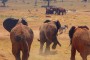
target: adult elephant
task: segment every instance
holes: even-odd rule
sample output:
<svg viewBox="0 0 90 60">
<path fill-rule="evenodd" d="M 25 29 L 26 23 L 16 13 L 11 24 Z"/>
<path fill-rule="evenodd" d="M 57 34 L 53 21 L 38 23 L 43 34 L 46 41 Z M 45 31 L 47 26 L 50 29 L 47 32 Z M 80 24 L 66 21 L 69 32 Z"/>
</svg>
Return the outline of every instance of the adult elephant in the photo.
<svg viewBox="0 0 90 60">
<path fill-rule="evenodd" d="M 66 14 L 66 9 L 59 7 L 51 6 L 50 9 L 52 9 L 53 13 L 54 14 L 61 15 L 62 13 L 62 15 Z"/>
<path fill-rule="evenodd" d="M 46 10 L 46 14 L 53 14 L 54 13 L 53 9 L 52 9 L 49 7 L 47 7 Z"/>
<path fill-rule="evenodd" d="M 20 51 L 22 51 L 22 60 L 28 60 L 28 57 L 29 57 L 29 52 L 30 52 L 31 45 L 33 40 L 33 36 L 34 36 L 32 29 L 29 28 L 27 25 L 27 22 L 25 20 L 22 19 L 22 20 L 14 19 L 14 18 L 9 18 L 5 20 L 3 24 L 4 24 L 5 29 L 10 32 L 10 39 L 11 39 L 11 43 L 12 43 L 12 52 L 15 57 L 16 60 L 21 60 L 21 58 L 20 58 Z M 12 22 L 14 22 L 15 21 L 15 23 L 13 24 Z M 6 26 L 7 24 L 8 26 Z M 10 25 L 9 25 L 10 22 Z M 11 19 L 9 20 L 9 19 Z M 13 19 L 14 19 L 14 20 Z M 17 22 L 18 21 L 18 22 Z M 17 22 L 17 23 L 16 22 Z M 16 23 L 16 24 L 15 23 Z M 9 26 L 10 26 L 10 27 Z M 10 29 L 10 30 L 9 29 Z"/>
<path fill-rule="evenodd" d="M 62 15 L 66 14 L 66 9 L 59 7 L 57 11 L 57 14 L 59 15 L 63 14 Z"/>
<path fill-rule="evenodd" d="M 90 53 L 90 31 L 88 27 L 86 26 L 82 26 L 76 27 L 74 26 L 70 29 L 69 34 L 71 41 L 71 46 L 72 44 L 71 51 L 71 60 L 75 60 L 76 49 L 78 52 L 79 52 L 82 58 L 82 60 L 87 60 L 87 57 Z"/>
<path fill-rule="evenodd" d="M 40 30 L 40 35 L 39 33 L 40 37 L 40 52 L 41 54 L 43 50 L 43 46 L 46 41 L 46 46 L 45 53 L 51 52 L 50 51 L 50 44 L 53 43 L 52 49 L 55 49 L 57 45 L 57 43 L 60 47 L 61 45 L 58 40 L 57 37 L 57 33 L 59 29 L 61 26 L 60 22 L 58 20 L 56 21 L 52 21 L 48 20 L 44 22 L 42 26 L 41 26 L 39 30 Z"/>
</svg>

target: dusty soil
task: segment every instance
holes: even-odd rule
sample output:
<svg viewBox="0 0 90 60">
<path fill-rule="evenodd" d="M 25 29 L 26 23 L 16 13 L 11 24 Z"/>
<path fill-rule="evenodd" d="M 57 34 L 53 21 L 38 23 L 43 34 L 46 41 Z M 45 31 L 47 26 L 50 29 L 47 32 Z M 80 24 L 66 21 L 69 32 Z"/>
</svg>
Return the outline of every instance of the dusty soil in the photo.
<svg viewBox="0 0 90 60">
<path fill-rule="evenodd" d="M 70 60 L 71 51 L 69 50 L 71 50 L 71 46 L 69 46 L 70 40 L 68 34 L 68 32 L 71 27 L 71 26 L 75 25 L 73 26 L 85 25 L 89 27 L 90 29 L 90 3 L 85 3 L 78 1 L 80 2 L 66 2 L 60 3 L 62 2 L 56 2 L 58 3 L 51 2 L 51 5 L 60 6 L 66 8 L 68 10 L 67 14 L 62 16 L 63 15 L 49 15 L 47 16 L 51 16 L 50 17 L 46 17 L 47 15 L 46 15 L 45 14 L 45 8 L 40 7 L 41 5 L 45 5 L 47 3 L 39 2 L 38 1 L 38 6 L 34 6 L 34 4 L 33 3 L 35 2 L 26 3 L 19 2 L 16 4 L 17 3 L 10 1 L 12 2 L 8 2 L 7 7 L 0 7 L 0 60 L 15 60 L 13 55 L 12 54 L 12 47 L 10 39 L 10 35 L 9 32 L 8 32 L 3 28 L 3 24 L 2 24 L 4 20 L 8 17 L 10 17 L 19 18 L 19 19 L 23 17 L 26 18 L 27 22 L 28 20 L 29 27 L 33 29 L 34 33 L 34 40 L 32 44 L 29 60 Z M 54 50 L 51 49 L 51 54 L 49 55 L 39 55 L 39 49 L 40 45 L 38 41 L 37 40 L 39 36 L 39 28 L 46 19 L 57 20 L 59 20 L 61 24 L 61 25 L 65 25 L 65 24 L 69 26 L 69 27 L 63 34 L 59 35 L 58 34 L 58 39 L 62 46 L 61 47 L 57 46 L 58 47 Z M 76 56 L 76 60 L 81 60 L 81 58 L 78 52 L 77 52 Z M 88 60 L 90 60 L 90 56 L 88 56 Z M 1 2 L 0 4 L 1 6 Z"/>
</svg>

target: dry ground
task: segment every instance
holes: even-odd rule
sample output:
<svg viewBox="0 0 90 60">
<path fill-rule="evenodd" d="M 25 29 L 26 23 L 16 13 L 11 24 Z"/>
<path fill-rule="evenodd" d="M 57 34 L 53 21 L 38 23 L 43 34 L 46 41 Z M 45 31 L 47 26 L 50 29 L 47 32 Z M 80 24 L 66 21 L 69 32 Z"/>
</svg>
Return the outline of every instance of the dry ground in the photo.
<svg viewBox="0 0 90 60">
<path fill-rule="evenodd" d="M 83 25 L 87 25 L 90 29 L 90 3 L 85 4 L 87 3 L 75 2 L 67 2 L 61 3 L 59 2 L 54 4 L 52 1 L 51 5 L 54 5 L 61 6 L 67 9 L 68 11 L 68 13 L 67 14 L 62 16 L 63 15 L 48 15 L 51 17 L 46 17 L 45 12 L 45 8 L 43 8 L 39 7 L 43 4 L 43 5 L 46 3 L 43 3 L 39 2 L 37 7 L 35 7 L 34 8 L 33 3 L 28 3 L 24 4 L 20 2 L 19 3 L 15 4 L 17 3 L 8 3 L 8 7 L 0 7 L 0 60 L 14 60 L 14 56 L 12 55 L 11 48 L 12 47 L 11 44 L 9 33 L 10 32 L 8 32 L 4 29 L 2 24 L 5 18 L 6 19 L 8 17 L 20 18 L 24 17 L 28 21 L 29 27 L 33 29 L 34 33 L 34 40 L 32 44 L 31 51 L 30 55 L 29 60 L 70 60 L 70 56 L 71 52 L 70 53 L 71 47 L 70 45 L 69 47 L 69 44 L 70 40 L 68 36 L 68 32 L 71 26 L 76 25 L 74 26 Z M 38 41 L 37 40 L 39 36 L 39 28 L 41 24 L 42 26 L 43 21 L 47 20 L 45 19 L 59 20 L 62 25 L 68 24 L 67 25 L 70 27 L 67 30 L 67 31 L 60 35 L 58 35 L 58 39 L 60 42 L 62 46 L 61 47 L 57 46 L 56 50 L 51 50 L 51 54 L 46 56 L 39 55 L 39 48 L 40 46 Z M 78 52 L 77 52 L 76 56 L 76 60 L 81 60 L 81 58 Z M 90 60 L 90 56 L 88 56 L 88 60 Z"/>
</svg>

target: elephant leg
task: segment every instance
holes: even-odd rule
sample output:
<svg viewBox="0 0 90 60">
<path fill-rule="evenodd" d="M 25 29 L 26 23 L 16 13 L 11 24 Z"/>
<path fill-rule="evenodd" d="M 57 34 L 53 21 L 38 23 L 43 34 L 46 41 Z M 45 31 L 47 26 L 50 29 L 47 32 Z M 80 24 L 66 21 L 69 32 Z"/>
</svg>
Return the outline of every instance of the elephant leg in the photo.
<svg viewBox="0 0 90 60">
<path fill-rule="evenodd" d="M 28 60 L 29 56 L 29 51 L 27 50 L 23 50 L 22 52 L 23 56 L 22 54 L 22 60 Z"/>
<path fill-rule="evenodd" d="M 43 50 L 43 48 L 44 42 L 40 42 L 40 49 L 39 53 L 42 54 Z"/>
<path fill-rule="evenodd" d="M 75 60 L 76 50 L 72 45 L 71 52 L 71 60 Z"/>
<path fill-rule="evenodd" d="M 58 15 L 60 15 L 60 11 L 58 11 Z"/>
<path fill-rule="evenodd" d="M 45 54 L 49 53 L 50 51 L 50 46 L 51 42 L 47 41 L 46 44 Z"/>
<path fill-rule="evenodd" d="M 62 16 L 64 13 L 65 12 L 62 12 Z"/>
<path fill-rule="evenodd" d="M 15 45 L 15 47 L 13 44 L 12 48 L 12 52 L 15 57 L 15 60 L 21 60 L 20 57 L 20 52 L 19 48 Z"/>
<path fill-rule="evenodd" d="M 53 39 L 54 45 L 53 43 L 52 49 L 56 49 L 56 47 L 58 43 L 57 37 L 54 37 L 54 41 Z"/>
<path fill-rule="evenodd" d="M 52 49 L 56 49 L 57 43 L 54 43 L 52 47 Z"/>
<path fill-rule="evenodd" d="M 84 53 L 79 54 L 81 55 L 82 59 L 83 60 L 87 60 L 87 55 Z"/>
</svg>

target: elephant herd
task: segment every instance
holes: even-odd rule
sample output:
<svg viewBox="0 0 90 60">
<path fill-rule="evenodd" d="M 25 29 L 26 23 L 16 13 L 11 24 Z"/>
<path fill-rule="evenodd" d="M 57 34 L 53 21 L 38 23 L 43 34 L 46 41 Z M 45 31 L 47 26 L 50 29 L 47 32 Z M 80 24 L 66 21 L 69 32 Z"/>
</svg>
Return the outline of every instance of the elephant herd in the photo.
<svg viewBox="0 0 90 60">
<path fill-rule="evenodd" d="M 60 7 L 56 7 L 52 6 L 50 7 L 46 7 L 46 14 L 54 14 L 61 15 L 65 15 L 66 13 L 66 9 Z"/>
<path fill-rule="evenodd" d="M 8 18 L 6 19 L 5 19 L 3 23 L 3 27 L 9 32 L 10 32 L 10 37 L 12 45 L 12 52 L 15 57 L 16 60 L 21 60 L 20 55 L 20 51 L 22 51 L 22 60 L 28 60 L 29 55 L 30 51 L 34 36 L 34 33 L 32 29 L 28 27 L 28 25 L 27 21 L 23 18 L 21 20 L 19 19 L 12 18 Z M 77 26 L 72 26 L 70 30 L 69 29 L 69 33 L 71 48 L 71 59 L 69 60 L 75 60 L 76 49 L 78 52 L 79 52 L 83 60 L 87 60 L 87 56 L 90 54 L 90 31 L 88 27 L 86 26 L 81 26 L 75 27 Z M 39 32 L 39 37 L 38 41 L 40 42 L 40 54 L 44 53 L 43 52 L 43 47 L 44 43 L 46 43 L 45 54 L 48 54 L 50 51 L 50 47 L 51 43 L 53 43 L 52 48 L 53 49 L 55 49 L 57 45 L 61 46 L 61 45 L 58 40 L 57 37 L 57 32 L 58 34 L 60 27 L 61 29 L 61 25 L 59 21 L 58 20 L 54 21 L 50 20 L 46 20 L 46 22 L 45 20 L 41 26 L 40 26 L 39 30 L 40 34 Z"/>
</svg>

